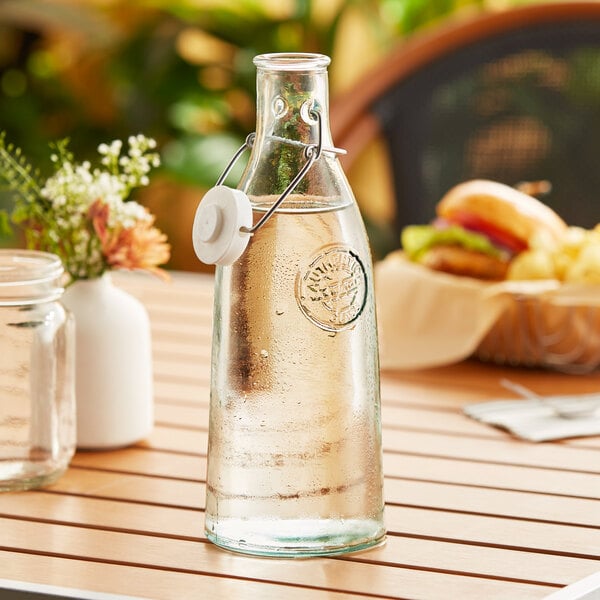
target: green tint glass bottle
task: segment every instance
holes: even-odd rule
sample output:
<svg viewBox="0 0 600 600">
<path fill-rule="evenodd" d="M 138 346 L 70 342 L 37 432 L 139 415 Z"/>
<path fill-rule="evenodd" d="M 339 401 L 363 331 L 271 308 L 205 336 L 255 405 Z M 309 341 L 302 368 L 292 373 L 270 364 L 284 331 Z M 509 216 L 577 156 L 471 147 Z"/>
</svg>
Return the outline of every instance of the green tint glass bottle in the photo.
<svg viewBox="0 0 600 600">
<path fill-rule="evenodd" d="M 216 267 L 206 511 L 206 534 L 213 543 L 232 550 L 268 556 L 302 556 L 336 554 L 370 547 L 384 541 L 379 373 L 371 256 L 362 219 L 333 147 L 328 123 L 327 56 L 310 54 L 274 54 L 257 56 L 257 132 L 249 161 L 239 186 L 250 198 L 255 226 L 306 164 L 311 152 L 319 155 L 288 196 L 254 233 L 243 255 L 231 265 Z"/>
</svg>

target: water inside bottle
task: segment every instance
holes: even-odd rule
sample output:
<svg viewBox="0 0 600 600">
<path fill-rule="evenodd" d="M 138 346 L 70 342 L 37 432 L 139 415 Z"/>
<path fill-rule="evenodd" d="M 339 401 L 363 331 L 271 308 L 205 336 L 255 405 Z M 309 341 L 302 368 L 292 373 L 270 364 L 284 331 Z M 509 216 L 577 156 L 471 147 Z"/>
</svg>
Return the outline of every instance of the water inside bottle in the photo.
<svg viewBox="0 0 600 600">
<path fill-rule="evenodd" d="M 320 204 L 315 199 L 294 198 L 272 216 L 253 239 L 244 255 L 233 266 L 217 269 L 215 321 L 207 488 L 206 529 L 208 537 L 219 545 L 256 554 L 288 556 L 330 554 L 372 546 L 383 539 L 377 341 L 372 293 L 368 293 L 371 275 L 369 251 L 355 203 Z"/>
</svg>

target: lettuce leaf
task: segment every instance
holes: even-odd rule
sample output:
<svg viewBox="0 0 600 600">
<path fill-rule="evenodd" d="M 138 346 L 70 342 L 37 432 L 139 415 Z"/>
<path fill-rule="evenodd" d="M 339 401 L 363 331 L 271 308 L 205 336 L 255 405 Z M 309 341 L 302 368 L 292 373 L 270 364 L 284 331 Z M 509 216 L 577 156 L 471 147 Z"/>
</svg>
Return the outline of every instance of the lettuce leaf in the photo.
<svg viewBox="0 0 600 600">
<path fill-rule="evenodd" d="M 502 251 L 495 247 L 486 236 L 466 230 L 459 226 L 454 225 L 441 229 L 436 228 L 431 225 L 412 225 L 404 228 L 401 234 L 402 247 L 409 258 L 414 261 L 418 261 L 421 255 L 432 247 L 442 245 L 454 245 L 493 256 L 502 257 Z"/>
</svg>

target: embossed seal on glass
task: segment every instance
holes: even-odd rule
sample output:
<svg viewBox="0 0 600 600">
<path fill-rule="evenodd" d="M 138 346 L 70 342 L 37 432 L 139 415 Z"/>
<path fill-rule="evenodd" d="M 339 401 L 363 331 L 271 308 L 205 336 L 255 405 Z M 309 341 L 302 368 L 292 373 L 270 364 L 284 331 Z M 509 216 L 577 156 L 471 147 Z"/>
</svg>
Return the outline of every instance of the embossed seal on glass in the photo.
<svg viewBox="0 0 600 600">
<path fill-rule="evenodd" d="M 298 305 L 306 317 L 321 328 L 330 331 L 339 331 L 346 328 L 359 317 L 363 310 L 366 302 L 367 286 L 365 269 L 358 255 L 349 248 L 341 246 L 323 248 L 312 260 L 304 272 L 299 271 L 296 282 L 296 294 Z"/>
</svg>

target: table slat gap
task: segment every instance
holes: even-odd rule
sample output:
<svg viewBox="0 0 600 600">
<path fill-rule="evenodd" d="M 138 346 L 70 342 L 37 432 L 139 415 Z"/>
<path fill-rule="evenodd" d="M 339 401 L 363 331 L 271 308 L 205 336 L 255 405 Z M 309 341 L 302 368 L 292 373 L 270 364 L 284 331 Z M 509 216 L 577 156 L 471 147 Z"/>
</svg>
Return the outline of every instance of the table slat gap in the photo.
<svg viewBox="0 0 600 600">
<path fill-rule="evenodd" d="M 566 521 L 529 517 L 514 515 L 515 514 L 505 515 L 496 513 L 470 510 L 454 509 L 446 507 L 442 508 L 433 506 L 425 506 L 418 504 L 386 502 L 386 506 L 404 508 L 415 508 L 440 512 L 474 516 L 491 517 L 513 521 L 519 521 L 544 524 L 566 526 L 594 530 L 600 532 L 600 528 L 596 525 L 581 523 L 574 523 Z M 596 556 L 600 560 L 600 553 Z"/>
<path fill-rule="evenodd" d="M 598 554 L 574 552 L 541 548 L 522 545 L 492 543 L 486 543 L 475 540 L 459 538 L 453 538 L 431 535 L 420 535 L 403 532 L 388 532 L 388 536 L 393 537 L 405 537 L 413 539 L 433 541 L 485 548 L 501 549 L 538 555 L 546 555 L 593 561 L 595 565 L 600 558 Z"/>
<path fill-rule="evenodd" d="M 487 490 L 492 490 L 504 492 L 512 492 L 534 494 L 544 497 L 551 497 L 575 499 L 588 500 L 600 500 L 600 492 L 596 495 L 580 495 L 574 494 L 533 490 L 520 488 L 505 487 L 482 483 L 478 484 L 454 482 L 451 485 L 458 487 Z M 395 476 L 391 475 L 386 475 L 385 480 L 402 481 L 420 483 L 426 483 L 437 484 L 446 482 L 434 479 Z"/>
<path fill-rule="evenodd" d="M 447 454 L 430 453 L 417 451 L 397 450 L 388 448 L 384 448 L 384 454 L 399 456 L 410 456 L 437 459 L 448 459 L 470 463 L 488 465 L 492 465 L 516 467 L 533 468 L 542 470 L 580 474 L 598 475 L 598 470 L 568 468 L 562 467 L 561 468 L 536 464 L 528 464 L 506 461 L 477 459 L 472 457 L 464 457 Z"/>
</svg>

